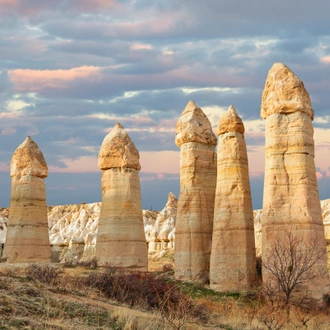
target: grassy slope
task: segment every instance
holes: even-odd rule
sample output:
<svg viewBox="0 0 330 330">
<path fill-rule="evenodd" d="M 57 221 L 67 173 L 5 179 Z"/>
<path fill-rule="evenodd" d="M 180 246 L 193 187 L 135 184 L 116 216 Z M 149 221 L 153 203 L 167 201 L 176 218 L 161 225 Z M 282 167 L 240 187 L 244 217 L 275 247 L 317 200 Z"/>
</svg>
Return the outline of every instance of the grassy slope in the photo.
<svg viewBox="0 0 330 330">
<path fill-rule="evenodd" d="M 180 320 L 175 320 L 171 327 L 166 318 L 162 317 L 157 311 L 150 312 L 142 308 L 130 308 L 113 300 L 107 299 L 99 292 L 89 287 L 82 287 L 79 281 L 90 273 L 96 271 L 83 268 L 72 268 L 64 269 L 65 273 L 59 276 L 60 280 L 56 285 L 52 285 L 29 279 L 25 275 L 25 270 L 9 267 L 0 267 L 0 329 L 76 329 L 116 329 L 155 330 L 179 328 Z M 224 329 L 231 330 L 292 329 L 330 329 L 330 319 L 328 312 L 316 313 L 315 310 L 309 311 L 296 309 L 292 309 L 290 324 L 286 321 L 283 309 L 275 309 L 257 300 L 257 295 L 243 296 L 236 294 L 222 294 L 199 285 L 186 283 L 176 282 L 168 272 L 167 281 L 176 283 L 182 291 L 194 300 L 198 305 L 203 307 L 208 315 L 207 320 L 195 319 L 188 319 L 180 329 Z"/>
</svg>

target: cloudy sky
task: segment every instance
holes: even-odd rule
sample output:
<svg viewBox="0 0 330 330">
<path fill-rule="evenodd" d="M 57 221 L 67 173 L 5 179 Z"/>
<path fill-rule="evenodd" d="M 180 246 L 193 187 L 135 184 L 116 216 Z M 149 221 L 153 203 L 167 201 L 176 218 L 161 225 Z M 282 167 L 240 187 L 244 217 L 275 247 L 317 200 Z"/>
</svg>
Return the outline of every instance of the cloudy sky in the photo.
<svg viewBox="0 0 330 330">
<path fill-rule="evenodd" d="M 162 209 L 170 190 L 179 195 L 179 150 L 174 142 L 176 122 L 188 101 L 193 100 L 204 110 L 215 128 L 222 113 L 233 103 L 245 123 L 254 207 L 260 209 L 262 202 L 264 159 L 264 123 L 260 116 L 260 100 L 267 73 L 274 62 L 284 62 L 303 81 L 311 97 L 315 115 L 314 119 L 317 174 L 321 200 L 330 197 L 330 0 L 279 0 L 275 1 L 247 0 L 135 0 L 0 0 L 0 206 L 9 206 L 10 193 L 9 162 L 14 151 L 29 134 L 39 146 L 49 166 L 49 176 L 46 180 L 48 205 L 101 201 L 100 172 L 97 166 L 97 154 L 104 137 L 118 121 L 123 125 L 140 151 L 142 169 L 140 174 L 143 208 Z"/>
</svg>

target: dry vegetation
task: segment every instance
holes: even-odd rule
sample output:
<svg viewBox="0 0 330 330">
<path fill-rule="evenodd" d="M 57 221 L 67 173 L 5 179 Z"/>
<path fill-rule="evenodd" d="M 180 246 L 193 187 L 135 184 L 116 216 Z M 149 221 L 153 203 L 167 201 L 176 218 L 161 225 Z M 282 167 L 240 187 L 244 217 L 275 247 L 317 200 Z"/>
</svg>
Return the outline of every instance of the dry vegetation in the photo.
<svg viewBox="0 0 330 330">
<path fill-rule="evenodd" d="M 261 329 L 330 329 L 329 301 L 326 296 L 323 306 L 312 306 L 304 307 L 291 305 L 288 316 L 280 300 L 264 298 L 261 289 L 256 289 L 243 295 L 237 293 L 225 294 L 219 293 L 199 285 L 174 281 L 172 268 L 168 256 L 162 262 L 167 265 L 161 270 L 150 273 L 120 272 L 110 266 L 98 270 L 96 260 L 72 267 L 72 265 L 60 268 L 37 265 L 19 268 L 5 266 L 0 268 L 0 329 L 139 329 L 143 330 L 172 329 Z"/>
</svg>

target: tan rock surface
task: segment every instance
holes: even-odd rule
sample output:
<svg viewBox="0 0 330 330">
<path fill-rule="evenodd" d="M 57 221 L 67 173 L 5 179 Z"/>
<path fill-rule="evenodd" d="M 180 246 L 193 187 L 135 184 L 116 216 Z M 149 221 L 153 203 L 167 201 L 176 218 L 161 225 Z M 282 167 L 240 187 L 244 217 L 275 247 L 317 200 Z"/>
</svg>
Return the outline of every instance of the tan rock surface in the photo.
<svg viewBox="0 0 330 330">
<path fill-rule="evenodd" d="M 314 155 L 313 126 L 312 126 L 313 112 L 308 94 L 302 82 L 284 64 L 274 64 L 269 72 L 262 98 L 261 115 L 266 121 L 266 162 L 264 188 L 262 227 L 262 251 L 263 259 L 270 255 L 272 248 L 272 244 L 278 237 L 283 237 L 283 231 L 291 231 L 294 236 L 308 240 L 318 237 L 320 248 L 325 248 L 324 231 L 315 170 Z M 310 297 L 321 298 L 325 285 L 323 280 L 315 285 L 304 288 L 303 292 L 309 292 Z M 315 269 L 326 269 L 326 255 L 315 265 Z M 267 272 L 264 272 L 264 280 L 268 281 Z"/>
<path fill-rule="evenodd" d="M 45 186 L 43 178 L 47 177 L 48 173 L 48 168 L 44 158 L 36 143 L 28 136 L 23 143 L 17 148 L 13 155 L 10 167 L 10 174 L 12 178 L 10 208 L 4 252 L 9 263 L 20 263 L 49 262 L 51 253 L 48 231 L 46 196 Z"/>
<path fill-rule="evenodd" d="M 134 268 L 140 270 L 147 270 L 148 266 L 148 259 L 146 242 L 143 223 L 142 208 L 141 204 L 139 172 L 140 167 L 139 160 L 139 154 L 135 146 L 120 124 L 116 124 L 113 130 L 105 138 L 100 149 L 99 160 L 99 166 L 102 171 L 102 200 L 101 211 L 96 241 L 96 247 L 95 256 L 99 259 L 100 263 L 109 263 L 116 267 L 129 268 Z"/>
<path fill-rule="evenodd" d="M 232 105 L 220 119 L 217 131 L 219 135 L 218 144 L 217 167 L 217 182 L 215 198 L 214 219 L 210 265 L 210 284 L 211 288 L 221 291 L 246 291 L 251 287 L 255 279 L 256 261 L 254 231 L 253 213 L 249 179 L 248 164 L 246 145 L 244 137 L 244 126 L 234 107 Z"/>
<path fill-rule="evenodd" d="M 212 130 L 211 124 L 201 109 L 196 106 L 192 101 L 190 101 L 178 121 L 176 131 L 176 144 L 181 148 L 180 157 L 180 195 L 178 200 L 177 219 L 175 237 L 175 276 L 186 281 L 197 281 L 204 282 L 208 281 L 213 221 L 214 199 L 216 180 L 216 155 L 215 151 L 216 137 Z"/>
<path fill-rule="evenodd" d="M 114 128 L 105 138 L 100 149 L 98 159 L 98 165 L 101 170 L 106 170 L 112 168 L 131 168 L 135 169 L 140 170 L 139 155 L 138 151 L 128 135 L 123 128 L 121 124 L 117 123 Z"/>
</svg>

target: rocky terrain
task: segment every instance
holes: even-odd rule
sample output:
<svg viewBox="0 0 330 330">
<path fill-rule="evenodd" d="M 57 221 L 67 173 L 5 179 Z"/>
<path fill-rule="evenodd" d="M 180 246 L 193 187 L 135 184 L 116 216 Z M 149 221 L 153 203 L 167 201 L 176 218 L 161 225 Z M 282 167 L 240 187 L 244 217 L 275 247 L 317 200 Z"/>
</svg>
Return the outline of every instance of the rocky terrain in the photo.
<svg viewBox="0 0 330 330">
<path fill-rule="evenodd" d="M 48 207 L 48 218 L 50 241 L 52 248 L 52 261 L 71 262 L 79 261 L 82 258 L 88 259 L 92 257 L 95 249 L 96 232 L 98 224 L 101 203 L 51 206 Z M 149 257 L 156 259 L 174 250 L 177 198 L 170 192 L 166 205 L 162 211 L 143 210 L 144 229 L 148 246 Z M 325 237 L 328 245 L 330 242 L 330 199 L 321 201 L 322 214 L 325 231 Z M 261 224 L 262 210 L 254 210 L 254 222 L 256 249 L 257 255 L 261 256 Z M 8 214 L 9 212 L 7 208 L 0 208 L 0 255 L 2 255 L 3 246 L 5 242 L 6 237 Z"/>
</svg>

